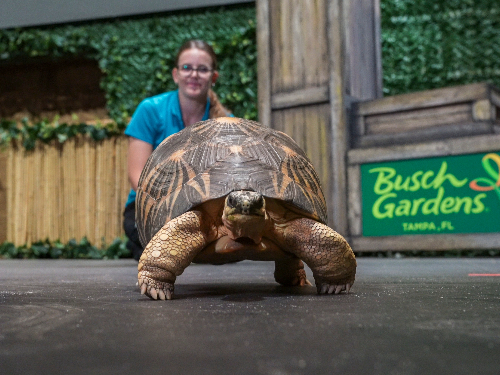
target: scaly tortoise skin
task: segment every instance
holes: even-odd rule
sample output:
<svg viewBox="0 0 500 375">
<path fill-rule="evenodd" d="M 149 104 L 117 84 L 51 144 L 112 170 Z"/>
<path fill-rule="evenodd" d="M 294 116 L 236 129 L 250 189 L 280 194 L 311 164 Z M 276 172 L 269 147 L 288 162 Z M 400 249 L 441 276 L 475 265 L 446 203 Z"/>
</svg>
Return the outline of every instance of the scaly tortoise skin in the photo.
<svg viewBox="0 0 500 375">
<path fill-rule="evenodd" d="M 191 262 L 222 264 L 246 259 L 275 261 L 275 280 L 282 285 L 304 285 L 308 283 L 302 260 L 312 269 L 318 293 L 338 294 L 343 291 L 348 292 L 355 279 L 356 265 L 355 256 L 346 240 L 327 225 L 326 204 L 317 174 L 303 150 L 286 134 L 262 126 L 256 122 L 242 119 L 225 117 L 196 123 L 164 140 L 148 159 L 140 177 L 136 201 L 136 220 L 140 239 L 145 248 L 138 265 L 138 278 L 142 293 L 154 299 L 172 299 L 175 280 Z"/>
</svg>

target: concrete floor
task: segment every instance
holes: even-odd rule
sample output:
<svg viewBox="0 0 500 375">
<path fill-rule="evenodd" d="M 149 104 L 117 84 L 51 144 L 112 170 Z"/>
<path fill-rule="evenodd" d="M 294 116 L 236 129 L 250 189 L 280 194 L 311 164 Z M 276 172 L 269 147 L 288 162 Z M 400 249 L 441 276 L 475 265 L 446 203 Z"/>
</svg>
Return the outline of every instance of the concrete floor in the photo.
<svg viewBox="0 0 500 375">
<path fill-rule="evenodd" d="M 177 280 L 175 301 L 151 301 L 140 294 L 135 284 L 136 264 L 133 260 L 106 261 L 50 260 L 0 260 L 0 374 L 264 374 L 274 375 L 301 374 L 500 374 L 500 276 L 469 276 L 469 274 L 500 274 L 500 259 L 390 259 L 358 258 L 357 280 L 350 295 L 317 296 L 313 287 L 287 289 L 274 284 L 272 263 L 250 262 L 220 266 L 192 265 Z"/>
</svg>

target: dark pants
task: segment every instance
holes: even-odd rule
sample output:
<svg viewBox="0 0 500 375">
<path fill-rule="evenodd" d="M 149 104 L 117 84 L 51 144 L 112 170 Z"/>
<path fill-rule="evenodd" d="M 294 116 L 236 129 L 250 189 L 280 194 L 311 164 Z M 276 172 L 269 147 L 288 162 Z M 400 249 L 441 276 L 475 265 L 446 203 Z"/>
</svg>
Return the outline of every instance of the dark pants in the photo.
<svg viewBox="0 0 500 375">
<path fill-rule="evenodd" d="M 126 246 L 131 252 L 134 259 L 138 261 L 143 251 L 143 247 L 140 242 L 135 220 L 135 201 L 126 206 L 123 214 L 124 218 L 123 224 L 123 228 L 128 239 Z"/>
</svg>

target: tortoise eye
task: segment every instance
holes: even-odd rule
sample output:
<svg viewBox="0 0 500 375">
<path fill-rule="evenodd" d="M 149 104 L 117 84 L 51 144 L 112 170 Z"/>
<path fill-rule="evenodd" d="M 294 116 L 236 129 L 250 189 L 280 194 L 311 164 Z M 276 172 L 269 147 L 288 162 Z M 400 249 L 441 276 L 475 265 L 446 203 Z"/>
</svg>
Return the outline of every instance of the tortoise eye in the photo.
<svg viewBox="0 0 500 375">
<path fill-rule="evenodd" d="M 227 201 L 227 205 L 232 208 L 236 206 L 236 201 L 232 195 L 229 195 Z"/>
<path fill-rule="evenodd" d="M 255 209 L 259 209 L 263 207 L 263 205 L 264 201 L 263 196 L 259 196 L 255 202 L 254 207 Z"/>
</svg>

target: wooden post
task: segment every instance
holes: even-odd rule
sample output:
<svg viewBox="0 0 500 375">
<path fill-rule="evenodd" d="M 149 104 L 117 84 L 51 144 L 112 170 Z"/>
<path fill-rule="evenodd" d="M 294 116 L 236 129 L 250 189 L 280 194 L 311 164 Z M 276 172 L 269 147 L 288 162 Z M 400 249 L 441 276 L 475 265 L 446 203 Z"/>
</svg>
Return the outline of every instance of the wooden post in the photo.
<svg viewBox="0 0 500 375">
<path fill-rule="evenodd" d="M 259 119 L 265 125 L 285 132 L 295 139 L 308 155 L 316 168 L 322 182 L 328 206 L 329 224 L 342 234 L 348 235 L 346 157 L 350 140 L 348 122 L 351 104 L 356 101 L 374 99 L 382 96 L 382 84 L 380 44 L 379 0 L 257 0 L 259 92 Z"/>
</svg>

